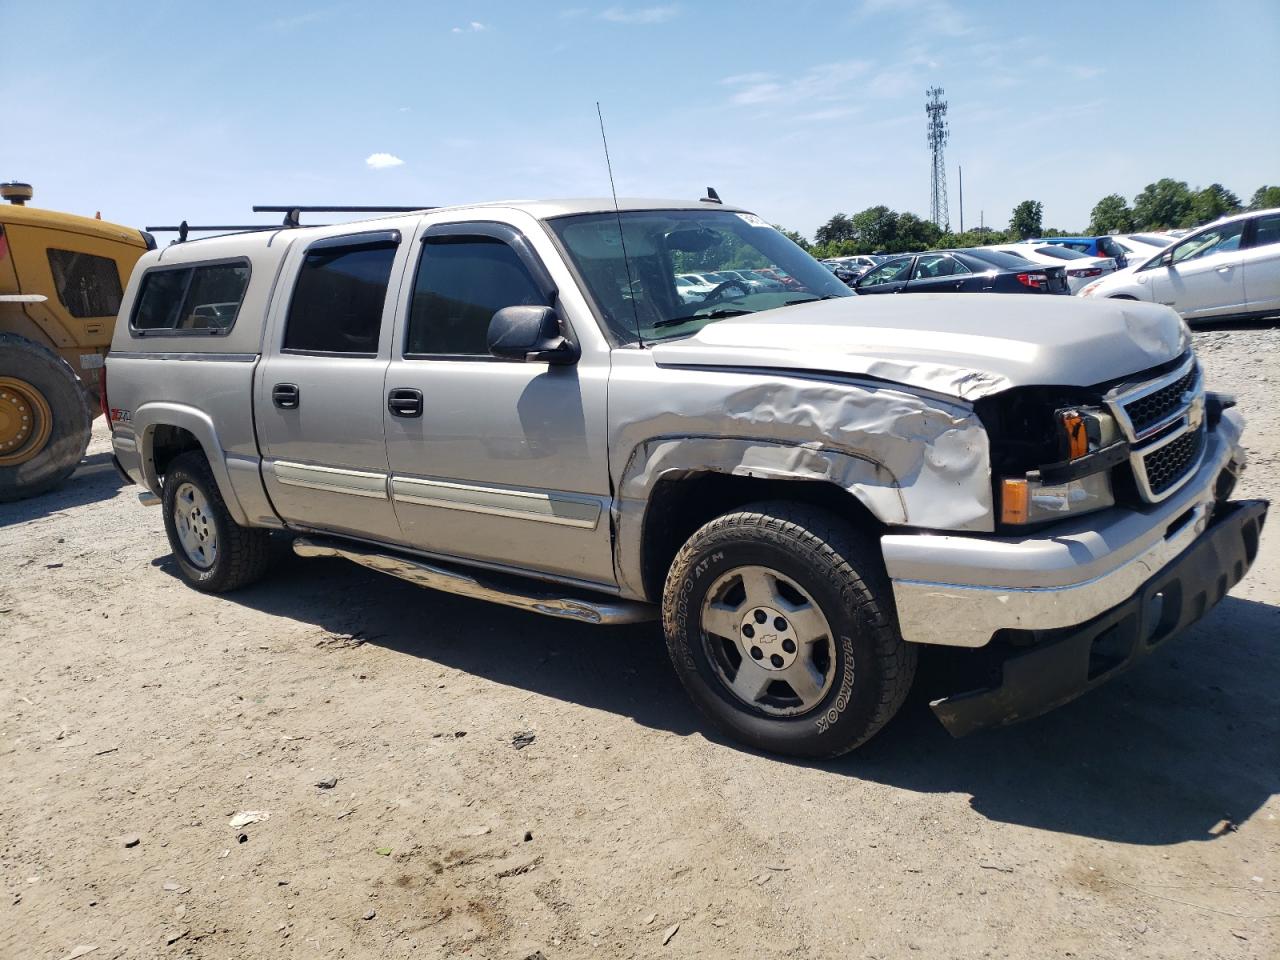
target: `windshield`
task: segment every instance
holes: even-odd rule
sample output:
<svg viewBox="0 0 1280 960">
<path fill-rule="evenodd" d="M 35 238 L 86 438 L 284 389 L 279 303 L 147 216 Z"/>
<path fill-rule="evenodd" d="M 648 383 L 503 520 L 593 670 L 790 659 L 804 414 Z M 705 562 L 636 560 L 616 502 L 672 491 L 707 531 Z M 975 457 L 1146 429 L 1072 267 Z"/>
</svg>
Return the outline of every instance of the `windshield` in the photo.
<svg viewBox="0 0 1280 960">
<path fill-rule="evenodd" d="M 638 333 L 644 341 L 684 337 L 721 318 L 764 311 L 800 302 L 853 295 L 848 288 L 813 258 L 758 217 L 729 211 L 662 210 L 565 216 L 547 221 L 564 247 L 613 335 L 621 342 L 635 342 Z M 693 293 L 686 287 L 676 288 L 679 274 L 705 277 L 711 288 Z M 753 284 L 731 275 L 727 271 L 752 271 Z"/>
</svg>

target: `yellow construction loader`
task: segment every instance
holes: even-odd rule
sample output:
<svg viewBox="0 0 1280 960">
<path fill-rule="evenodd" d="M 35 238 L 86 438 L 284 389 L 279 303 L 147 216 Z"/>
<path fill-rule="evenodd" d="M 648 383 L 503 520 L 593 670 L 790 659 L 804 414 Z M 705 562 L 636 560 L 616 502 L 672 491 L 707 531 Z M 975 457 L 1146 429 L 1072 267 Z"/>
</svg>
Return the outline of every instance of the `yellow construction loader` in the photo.
<svg viewBox="0 0 1280 960">
<path fill-rule="evenodd" d="M 43 493 L 67 479 L 83 456 L 90 436 L 91 422 L 102 406 L 104 363 L 125 285 L 137 260 L 156 243 L 149 233 L 97 219 L 30 207 L 31 185 L 11 181 L 0 186 L 0 234 L 0 503 Z"/>
</svg>

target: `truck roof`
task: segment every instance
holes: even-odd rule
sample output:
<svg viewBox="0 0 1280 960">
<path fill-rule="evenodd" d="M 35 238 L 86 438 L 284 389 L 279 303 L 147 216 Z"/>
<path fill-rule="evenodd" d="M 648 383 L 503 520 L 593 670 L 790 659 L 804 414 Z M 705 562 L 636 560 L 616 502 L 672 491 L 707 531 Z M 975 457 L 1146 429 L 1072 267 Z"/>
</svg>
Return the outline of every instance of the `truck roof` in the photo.
<svg viewBox="0 0 1280 960">
<path fill-rule="evenodd" d="M 648 198 L 618 198 L 616 202 L 611 196 L 590 198 L 538 199 L 492 201 L 424 208 L 420 211 L 391 213 L 378 217 L 322 225 L 272 228 L 267 224 L 260 231 L 194 237 L 172 248 L 198 242 L 205 249 L 210 241 L 233 236 L 239 238 L 259 234 L 267 238 L 286 230 L 290 235 L 314 239 L 347 231 L 365 224 L 387 225 L 392 222 L 424 214 L 437 215 L 488 209 L 517 210 L 538 219 L 544 220 L 567 215 L 604 213 L 661 210 L 682 210 L 747 212 L 744 208 L 712 202 Z"/>
</svg>

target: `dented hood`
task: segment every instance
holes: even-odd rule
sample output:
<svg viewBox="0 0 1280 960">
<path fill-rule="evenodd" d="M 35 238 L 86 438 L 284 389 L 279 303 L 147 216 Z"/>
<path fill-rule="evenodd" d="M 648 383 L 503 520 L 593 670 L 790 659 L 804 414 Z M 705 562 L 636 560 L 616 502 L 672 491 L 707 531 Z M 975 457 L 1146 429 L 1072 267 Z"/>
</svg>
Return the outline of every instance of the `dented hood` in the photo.
<svg viewBox="0 0 1280 960">
<path fill-rule="evenodd" d="M 1168 307 L 1134 301 L 1081 299 L 1065 296 L 974 294 L 916 294 L 851 297 L 796 305 L 709 323 L 696 336 L 652 346 L 654 362 L 666 366 L 770 368 L 871 377 L 971 400 L 1022 385 L 1091 385 L 1124 377 L 1175 358 L 1187 348 L 1190 338 L 1178 315 Z"/>
</svg>

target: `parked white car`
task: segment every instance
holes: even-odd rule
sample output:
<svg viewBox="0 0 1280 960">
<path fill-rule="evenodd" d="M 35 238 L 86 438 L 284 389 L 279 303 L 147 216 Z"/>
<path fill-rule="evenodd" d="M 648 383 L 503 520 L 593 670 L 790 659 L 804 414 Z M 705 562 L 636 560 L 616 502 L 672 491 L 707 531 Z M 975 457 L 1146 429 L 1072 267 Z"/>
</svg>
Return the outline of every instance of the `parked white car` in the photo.
<svg viewBox="0 0 1280 960">
<path fill-rule="evenodd" d="M 1173 307 L 1187 321 L 1253 318 L 1280 314 L 1280 207 L 1225 218 L 1193 232 L 1137 266 L 1090 283 L 1078 295 L 1149 301 Z"/>
<path fill-rule="evenodd" d="M 1113 239 L 1126 252 L 1127 266 L 1132 267 L 1138 265 L 1156 253 L 1165 249 L 1179 238 L 1171 234 L 1153 232 L 1124 235 L 1116 235 Z"/>
<path fill-rule="evenodd" d="M 1065 267 L 1070 294 L 1077 294 L 1089 283 L 1113 273 L 1118 269 L 1116 261 L 1108 257 L 1095 257 L 1061 245 L 1026 243 L 994 245 L 981 248 L 999 251 L 1021 257 L 1035 263 Z"/>
<path fill-rule="evenodd" d="M 676 275 L 674 279 L 676 290 L 682 301 L 687 304 L 699 302 L 717 286 L 705 280 L 698 275 L 686 274 L 684 275 Z"/>
</svg>

